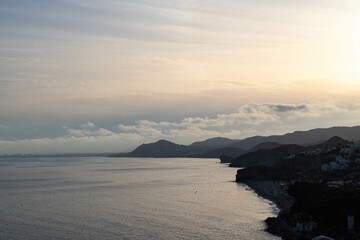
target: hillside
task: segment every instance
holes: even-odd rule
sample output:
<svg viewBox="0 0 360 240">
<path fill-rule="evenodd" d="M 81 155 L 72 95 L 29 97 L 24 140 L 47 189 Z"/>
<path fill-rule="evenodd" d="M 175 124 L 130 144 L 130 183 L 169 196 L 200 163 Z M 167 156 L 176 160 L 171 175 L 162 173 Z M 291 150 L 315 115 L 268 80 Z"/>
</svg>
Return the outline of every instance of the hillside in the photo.
<svg viewBox="0 0 360 240">
<path fill-rule="evenodd" d="M 296 131 L 292 133 L 288 133 L 283 135 L 274 135 L 265 137 L 261 136 L 250 137 L 239 141 L 229 145 L 228 147 L 233 147 L 240 148 L 247 151 L 259 144 L 265 142 L 276 142 L 280 144 L 285 144 L 308 145 L 312 145 L 320 142 L 330 138 L 336 136 L 340 137 L 346 140 L 356 140 L 360 138 L 360 126 L 353 127 L 338 127 L 324 128 L 314 129 L 306 131 Z"/>
<path fill-rule="evenodd" d="M 195 142 L 189 145 L 189 147 L 196 148 L 201 147 L 214 148 L 218 148 L 232 144 L 237 142 L 241 140 L 236 140 L 225 138 L 219 137 L 214 138 L 208 139 L 203 141 Z"/>
<path fill-rule="evenodd" d="M 252 152 L 263 149 L 273 149 L 277 147 L 281 146 L 281 144 L 274 142 L 265 142 L 261 143 L 257 145 L 246 152 Z"/>
<path fill-rule="evenodd" d="M 229 166 L 232 167 L 246 167 L 262 165 L 265 166 L 272 166 L 280 159 L 284 156 L 288 155 L 289 154 L 300 152 L 306 149 L 305 147 L 297 145 L 292 144 L 290 145 L 283 145 L 273 149 L 262 149 L 252 152 L 251 152 L 241 155 L 232 162 Z"/>
<path fill-rule="evenodd" d="M 127 154 L 124 155 L 127 157 L 154 157 L 158 158 L 171 157 L 178 157 L 186 155 L 189 151 L 189 147 L 184 145 L 180 145 L 164 140 L 159 140 L 158 142 L 147 144 L 143 144 L 138 147 L 133 151 Z"/>
<path fill-rule="evenodd" d="M 313 149 L 317 148 L 332 147 L 344 146 L 350 143 L 350 141 L 344 139 L 338 136 L 335 136 L 322 143 L 311 146 L 308 147 Z"/>
<path fill-rule="evenodd" d="M 235 158 L 239 156 L 245 152 L 241 149 L 237 148 L 233 148 L 223 147 L 225 148 L 220 148 L 208 151 L 204 153 L 200 154 L 189 155 L 192 157 L 203 158 L 218 158 L 222 155 L 224 155 L 230 157 Z"/>
<path fill-rule="evenodd" d="M 293 145 L 295 144 L 288 145 L 284 145 L 271 149 L 261 149 L 241 155 L 231 162 L 230 167 L 244 167 L 257 166 L 261 165 L 270 167 L 280 162 L 281 158 L 290 154 L 295 154 L 304 151 L 311 151 L 315 150 L 319 148 L 336 147 L 340 147 L 345 146 L 350 142 L 339 137 L 335 136 L 320 144 L 307 146 Z"/>
<path fill-rule="evenodd" d="M 119 157 L 123 156 L 128 157 L 200 157 L 217 158 L 223 153 L 227 156 L 234 157 L 238 157 L 242 154 L 248 154 L 262 150 L 265 154 L 269 154 L 268 164 L 272 163 L 273 153 L 269 151 L 282 145 L 295 145 L 306 146 L 313 145 L 316 143 L 324 144 L 324 139 L 329 139 L 334 136 L 337 136 L 346 140 L 356 140 L 360 138 L 360 126 L 356 126 L 354 127 L 340 127 L 322 128 L 305 131 L 296 131 L 292 133 L 288 133 L 283 135 L 261 136 L 257 136 L 246 138 L 242 140 L 235 140 L 221 137 L 213 138 L 198 142 L 195 142 L 189 145 L 181 145 L 164 140 L 161 140 L 155 143 L 143 144 L 130 153 L 122 154 L 114 154 L 111 156 Z M 332 139 L 336 143 L 337 139 Z M 334 143 L 326 143 L 330 145 Z M 252 155 L 244 155 L 247 157 Z"/>
</svg>

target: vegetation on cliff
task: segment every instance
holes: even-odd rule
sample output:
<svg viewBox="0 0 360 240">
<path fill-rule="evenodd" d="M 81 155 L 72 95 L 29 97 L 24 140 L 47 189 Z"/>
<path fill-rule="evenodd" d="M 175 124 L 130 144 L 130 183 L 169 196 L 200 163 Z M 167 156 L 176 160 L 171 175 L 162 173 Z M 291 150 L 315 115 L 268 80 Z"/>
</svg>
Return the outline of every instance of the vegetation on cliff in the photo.
<svg viewBox="0 0 360 240">
<path fill-rule="evenodd" d="M 294 199 L 294 203 L 290 209 L 290 221 L 294 226 L 297 221 L 310 221 L 310 216 L 312 221 L 317 222 L 317 228 L 313 234 L 324 234 L 337 239 L 360 239 L 359 229 L 360 225 L 360 189 L 358 186 L 348 185 L 341 187 L 329 187 L 325 182 L 308 182 L 302 181 L 288 186 L 288 192 Z M 354 229 L 348 231 L 348 216 L 355 216 Z M 299 216 L 303 216 L 303 219 L 299 219 Z"/>
</svg>

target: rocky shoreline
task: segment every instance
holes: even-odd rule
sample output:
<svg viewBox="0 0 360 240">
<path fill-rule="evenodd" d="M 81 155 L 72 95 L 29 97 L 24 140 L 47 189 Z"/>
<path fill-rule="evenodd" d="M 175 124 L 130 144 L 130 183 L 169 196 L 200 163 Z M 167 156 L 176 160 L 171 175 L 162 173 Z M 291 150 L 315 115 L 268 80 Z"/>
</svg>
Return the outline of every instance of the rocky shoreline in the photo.
<svg viewBox="0 0 360 240">
<path fill-rule="evenodd" d="M 286 240 L 293 240 L 298 239 L 300 235 L 291 228 L 286 221 L 283 220 L 281 216 L 288 211 L 292 204 L 294 200 L 286 193 L 287 183 L 279 181 L 257 180 L 244 180 L 240 182 L 243 183 L 250 187 L 253 191 L 261 197 L 267 199 L 276 204 L 277 207 L 280 211 L 277 217 L 270 217 L 265 220 L 267 227 L 266 231 L 270 233 L 281 237 Z"/>
</svg>

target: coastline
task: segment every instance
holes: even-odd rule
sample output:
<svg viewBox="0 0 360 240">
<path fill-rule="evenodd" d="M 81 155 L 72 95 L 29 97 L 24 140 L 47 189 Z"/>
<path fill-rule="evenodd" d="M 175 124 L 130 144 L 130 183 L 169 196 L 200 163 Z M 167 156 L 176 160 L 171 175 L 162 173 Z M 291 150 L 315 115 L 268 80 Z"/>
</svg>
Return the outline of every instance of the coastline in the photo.
<svg viewBox="0 0 360 240">
<path fill-rule="evenodd" d="M 286 193 L 287 183 L 279 181 L 259 180 L 245 180 L 238 182 L 246 185 L 250 188 L 260 197 L 268 200 L 275 204 L 279 211 L 276 217 L 270 217 L 265 220 L 266 226 L 268 227 L 264 230 L 272 234 L 279 236 L 283 239 L 298 239 L 299 235 L 298 233 L 294 232 L 287 222 L 282 219 L 281 215 L 286 212 L 288 212 L 293 202 L 292 198 Z"/>
<path fill-rule="evenodd" d="M 276 182 L 268 180 L 244 180 L 240 182 L 251 188 L 257 195 L 274 203 L 280 211 L 286 210 L 290 208 L 292 204 L 292 200 L 290 196 L 287 195 L 285 191 L 287 187 L 287 183 L 280 181 L 276 181 Z"/>
</svg>

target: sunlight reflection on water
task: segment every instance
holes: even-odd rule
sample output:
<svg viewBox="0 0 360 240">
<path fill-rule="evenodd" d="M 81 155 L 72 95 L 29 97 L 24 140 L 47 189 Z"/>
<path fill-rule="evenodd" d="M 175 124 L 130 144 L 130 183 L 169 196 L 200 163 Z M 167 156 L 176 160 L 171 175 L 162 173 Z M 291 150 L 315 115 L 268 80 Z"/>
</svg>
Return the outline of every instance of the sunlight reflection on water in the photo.
<svg viewBox="0 0 360 240">
<path fill-rule="evenodd" d="M 251 191 L 247 191 L 244 185 L 233 182 L 237 170 L 218 163 L 216 159 L 178 159 L 110 158 L 47 158 L 45 159 L 0 159 L 0 163 L 5 163 L 0 170 L 0 221 L 0 239 L 48 239 L 52 238 L 61 239 L 280 239 L 262 231 L 265 227 L 263 220 L 274 214 L 274 207 L 267 201 L 259 198 Z"/>
</svg>

